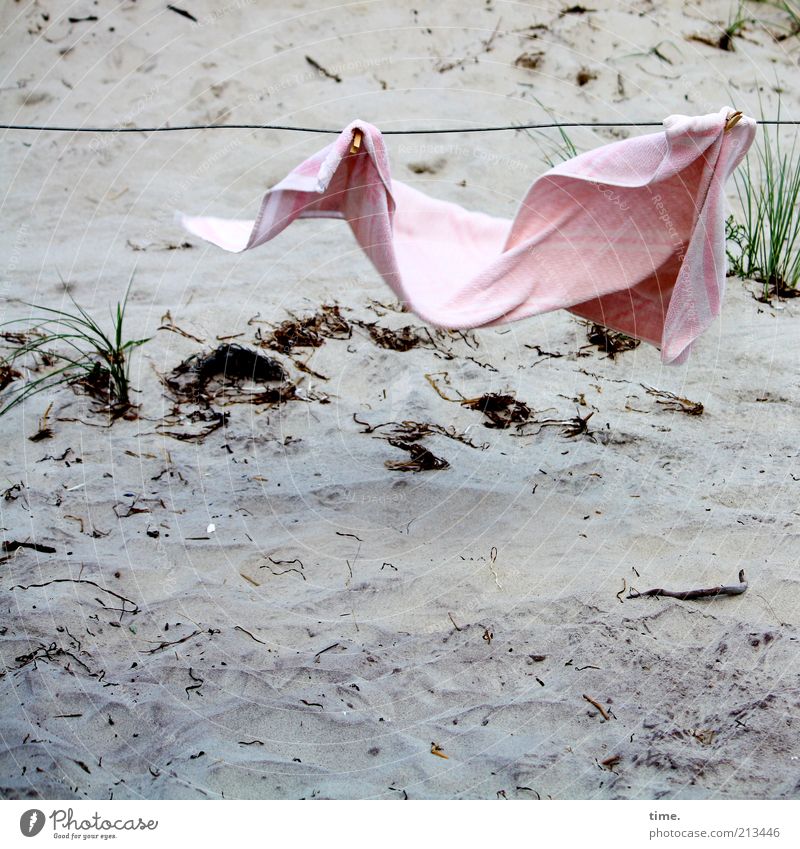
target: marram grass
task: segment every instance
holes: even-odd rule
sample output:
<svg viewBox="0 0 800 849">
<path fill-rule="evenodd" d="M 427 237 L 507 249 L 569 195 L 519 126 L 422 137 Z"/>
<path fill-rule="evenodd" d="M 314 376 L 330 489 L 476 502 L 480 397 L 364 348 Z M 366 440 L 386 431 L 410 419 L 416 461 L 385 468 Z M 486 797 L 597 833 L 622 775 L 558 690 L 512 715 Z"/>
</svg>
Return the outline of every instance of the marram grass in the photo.
<svg viewBox="0 0 800 849">
<path fill-rule="evenodd" d="M 778 128 L 773 134 L 765 126 L 754 149 L 734 176 L 740 208 L 739 216 L 730 216 L 727 223 L 728 255 L 730 272 L 744 279 L 756 280 L 764 285 L 763 298 L 798 294 L 797 288 L 800 281 L 800 153 L 796 130 L 792 130 L 792 139 L 789 144 Z"/>
<path fill-rule="evenodd" d="M 0 365 L 11 378 L 11 387 L 0 396 L 0 417 L 21 403 L 27 398 L 65 383 L 80 384 L 95 398 L 102 401 L 105 409 L 116 416 L 131 408 L 129 376 L 130 356 L 134 349 L 144 344 L 148 339 L 124 340 L 125 311 L 133 278 L 132 274 L 123 297 L 112 314 L 110 331 L 106 332 L 96 320 L 70 296 L 74 310 L 68 311 L 27 303 L 33 312 L 26 318 L 4 322 L 0 328 L 14 327 L 14 332 L 4 332 L 5 339 L 18 340 L 8 356 L 0 359 Z M 17 385 L 24 370 L 45 373 Z M 24 369 L 24 361 L 31 357 L 39 363 L 37 369 Z"/>
</svg>

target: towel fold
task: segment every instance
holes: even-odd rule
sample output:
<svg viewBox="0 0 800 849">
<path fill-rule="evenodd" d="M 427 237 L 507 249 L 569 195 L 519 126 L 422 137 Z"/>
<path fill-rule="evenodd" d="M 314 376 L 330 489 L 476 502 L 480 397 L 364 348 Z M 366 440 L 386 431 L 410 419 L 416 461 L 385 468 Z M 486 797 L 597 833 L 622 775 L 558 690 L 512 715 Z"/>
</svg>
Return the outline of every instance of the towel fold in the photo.
<svg viewBox="0 0 800 849">
<path fill-rule="evenodd" d="M 560 308 L 661 347 L 662 363 L 683 363 L 696 339 L 720 312 L 725 282 L 725 181 L 745 156 L 755 136 L 756 122 L 746 116 L 725 132 L 726 119 L 732 110 L 699 117 L 675 115 L 664 120 L 664 131 L 608 144 L 555 166 L 533 182 L 512 221 L 470 211 L 452 203 L 435 199 L 391 177 L 388 157 L 380 130 L 364 121 L 354 120 L 332 143 L 309 158 L 265 194 L 256 221 L 181 216 L 185 229 L 233 253 L 252 249 L 272 239 L 297 218 L 324 217 L 345 219 L 362 249 L 400 300 L 428 323 L 453 330 L 498 325 Z M 364 136 L 358 152 L 349 152 L 356 129 Z"/>
</svg>

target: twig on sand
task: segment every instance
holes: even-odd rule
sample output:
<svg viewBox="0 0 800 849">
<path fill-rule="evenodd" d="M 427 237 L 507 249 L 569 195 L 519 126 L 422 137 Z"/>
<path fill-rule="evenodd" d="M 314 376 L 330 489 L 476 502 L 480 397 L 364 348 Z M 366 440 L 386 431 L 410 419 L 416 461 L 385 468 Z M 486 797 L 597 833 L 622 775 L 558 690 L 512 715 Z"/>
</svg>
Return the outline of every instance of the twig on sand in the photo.
<svg viewBox="0 0 800 849">
<path fill-rule="evenodd" d="M 199 630 L 195 630 L 190 634 L 177 640 L 169 642 L 163 641 L 153 649 L 146 650 L 139 653 L 152 654 L 165 648 L 183 643 L 202 632 Z"/>
<path fill-rule="evenodd" d="M 181 8 L 175 6 L 171 4 L 167 4 L 167 9 L 168 9 L 194 22 L 198 22 L 198 19 L 191 13 Z"/>
<path fill-rule="evenodd" d="M 445 754 L 443 750 L 439 745 L 432 741 L 431 746 L 430 753 L 434 755 L 443 759 L 449 759 L 449 756 Z"/>
<path fill-rule="evenodd" d="M 233 630 L 238 630 L 248 635 L 255 641 L 262 644 L 266 645 L 266 643 L 253 635 L 253 634 L 244 628 L 240 626 L 236 625 Z"/>
<path fill-rule="evenodd" d="M 453 625 L 457 631 L 461 631 L 463 629 L 462 628 L 458 626 L 453 617 L 452 613 L 448 613 L 448 615 Z"/>
<path fill-rule="evenodd" d="M 316 653 L 314 660 L 315 664 L 320 662 L 320 656 L 324 653 L 330 650 L 339 646 L 339 643 L 337 642 L 323 649 Z"/>
<path fill-rule="evenodd" d="M 182 329 L 176 325 L 169 310 L 161 317 L 161 324 L 158 328 L 158 330 L 165 330 L 173 332 L 193 341 L 203 344 L 205 340 L 198 337 Z"/>
<path fill-rule="evenodd" d="M 43 587 L 56 583 L 64 583 L 89 584 L 106 593 L 120 600 L 123 604 L 122 613 L 126 613 L 135 614 L 139 612 L 138 605 L 131 600 L 88 579 L 56 578 L 40 584 L 31 584 L 26 586 L 20 585 L 16 585 L 10 588 L 25 590 Z M 124 607 L 125 603 L 131 605 L 132 609 L 128 610 Z"/>
<path fill-rule="evenodd" d="M 457 389 L 453 388 L 456 393 L 461 397 L 457 398 L 451 398 L 446 395 L 434 378 L 440 375 L 443 376 L 443 380 L 446 385 L 452 389 L 448 372 L 443 371 L 429 374 L 427 372 L 424 376 L 431 386 L 442 399 L 451 402 L 460 402 L 464 397 Z"/>
<path fill-rule="evenodd" d="M 604 720 L 609 721 L 610 719 L 610 715 L 602 705 L 594 699 L 587 695 L 583 694 L 583 699 L 587 701 L 599 711 Z"/>
<path fill-rule="evenodd" d="M 523 786 L 517 785 L 515 789 L 519 791 L 527 791 L 535 794 L 538 800 L 542 799 L 541 798 L 540 794 L 534 789 L 527 786 Z"/>
<path fill-rule="evenodd" d="M 191 697 L 191 692 L 195 690 L 196 695 L 203 696 L 201 689 L 205 680 L 201 677 L 195 676 L 191 667 L 189 667 L 188 674 L 192 681 L 197 683 L 184 687 L 187 694 L 187 699 Z"/>
<path fill-rule="evenodd" d="M 87 664 L 72 652 L 61 647 L 57 646 L 55 642 L 51 642 L 48 646 L 41 645 L 33 651 L 19 656 L 15 658 L 18 664 L 17 669 L 20 669 L 32 662 L 37 669 L 37 661 L 41 660 L 51 662 L 58 657 L 69 657 L 73 661 L 84 669 L 90 676 L 98 678 L 99 681 L 105 676 L 105 670 L 100 673 L 93 672 Z M 67 671 L 71 672 L 68 662 L 66 667 Z"/>
<path fill-rule="evenodd" d="M 332 79 L 338 83 L 342 82 L 341 76 L 328 70 L 307 54 L 305 58 L 307 63 L 325 77 Z"/>
<path fill-rule="evenodd" d="M 739 595 L 744 593 L 748 587 L 744 570 L 739 570 L 739 583 L 732 585 L 722 585 L 710 588 L 686 591 L 673 591 L 660 588 L 656 588 L 641 592 L 631 588 L 627 598 L 632 599 L 646 596 L 659 597 L 668 597 L 683 600 L 691 600 L 728 595 Z"/>
<path fill-rule="evenodd" d="M 268 556 L 268 560 L 275 565 L 287 565 L 290 567 L 278 572 L 277 572 L 266 564 L 262 564 L 259 568 L 268 568 L 271 573 L 275 576 L 279 576 L 291 572 L 295 572 L 300 575 L 303 580 L 307 580 L 302 570 L 304 566 L 301 560 L 297 558 L 290 560 L 276 560 L 270 556 Z M 297 563 L 301 566 L 299 570 L 289 564 Z"/>
</svg>

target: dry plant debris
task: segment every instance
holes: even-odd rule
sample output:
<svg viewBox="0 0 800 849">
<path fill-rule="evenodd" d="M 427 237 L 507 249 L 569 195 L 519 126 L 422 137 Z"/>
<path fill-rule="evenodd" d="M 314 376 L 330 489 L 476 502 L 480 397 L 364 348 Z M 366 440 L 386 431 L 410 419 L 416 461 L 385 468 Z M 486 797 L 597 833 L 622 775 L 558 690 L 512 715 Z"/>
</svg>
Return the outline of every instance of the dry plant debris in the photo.
<svg viewBox="0 0 800 849">
<path fill-rule="evenodd" d="M 261 341 L 261 345 L 287 354 L 297 347 L 321 347 L 327 338 L 348 339 L 353 335 L 351 325 L 342 315 L 339 307 L 335 305 L 322 305 L 314 315 L 299 318 L 294 315 L 280 324 Z"/>
<path fill-rule="evenodd" d="M 528 422 L 532 415 L 531 409 L 523 402 L 516 400 L 514 396 L 509 394 L 488 393 L 479 397 L 465 400 L 461 402 L 462 406 L 482 412 L 488 420 L 483 425 L 488 428 L 507 429 L 513 424 L 519 425 Z"/>
<path fill-rule="evenodd" d="M 179 364 L 163 381 L 179 401 L 205 404 L 207 407 L 211 402 L 269 404 L 279 403 L 294 397 L 296 387 L 289 381 L 286 371 L 278 361 L 237 344 L 223 344 L 209 352 L 193 355 Z M 256 390 L 248 390 L 242 384 L 244 380 L 261 386 Z"/>
<path fill-rule="evenodd" d="M 415 442 L 408 442 L 403 440 L 391 438 L 387 440 L 391 445 L 406 451 L 411 455 L 409 460 L 398 461 L 386 460 L 385 467 L 394 471 L 409 471 L 413 472 L 448 469 L 450 465 L 447 460 L 436 456 L 423 446 Z"/>
<path fill-rule="evenodd" d="M 704 411 L 704 407 L 702 403 L 692 401 L 674 394 L 665 390 L 660 390 L 645 384 L 640 384 L 648 393 L 657 399 L 657 403 L 663 406 L 669 411 L 682 412 L 688 415 L 697 416 L 702 415 Z"/>
<path fill-rule="evenodd" d="M 608 354 L 611 359 L 615 358 L 617 354 L 637 348 L 641 344 L 640 340 L 630 337 L 623 333 L 611 330 L 599 324 L 593 323 L 589 325 L 587 336 L 588 342 Z"/>
<path fill-rule="evenodd" d="M 631 588 L 627 598 L 632 599 L 648 596 L 653 597 L 668 597 L 683 600 L 692 600 L 729 595 L 742 595 L 748 588 L 744 570 L 740 570 L 738 577 L 739 583 L 732 585 L 721 585 L 706 589 L 700 589 L 685 591 L 673 591 L 660 588 L 656 588 L 641 592 Z"/>
</svg>

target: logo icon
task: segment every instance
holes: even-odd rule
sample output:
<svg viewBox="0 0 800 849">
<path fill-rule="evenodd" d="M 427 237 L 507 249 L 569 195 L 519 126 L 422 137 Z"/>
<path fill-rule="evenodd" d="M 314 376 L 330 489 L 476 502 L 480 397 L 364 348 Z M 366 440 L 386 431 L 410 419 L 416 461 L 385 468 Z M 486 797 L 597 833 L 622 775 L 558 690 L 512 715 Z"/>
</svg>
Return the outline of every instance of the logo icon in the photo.
<svg viewBox="0 0 800 849">
<path fill-rule="evenodd" d="M 35 809 L 30 809 L 22 814 L 20 821 L 20 827 L 22 834 L 28 837 L 32 837 L 38 835 L 44 827 L 45 821 L 45 815 L 41 810 Z"/>
</svg>

